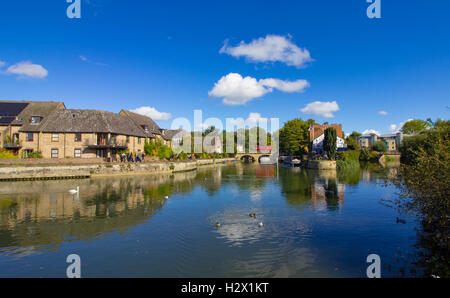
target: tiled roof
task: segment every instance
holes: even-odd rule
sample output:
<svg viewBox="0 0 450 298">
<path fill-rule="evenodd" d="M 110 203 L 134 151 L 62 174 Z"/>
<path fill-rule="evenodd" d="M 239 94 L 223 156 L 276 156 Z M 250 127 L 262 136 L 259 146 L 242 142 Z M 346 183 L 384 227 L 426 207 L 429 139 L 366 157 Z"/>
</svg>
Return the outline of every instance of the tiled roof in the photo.
<svg viewBox="0 0 450 298">
<path fill-rule="evenodd" d="M 71 109 L 69 110 L 62 110 L 54 111 L 48 118 L 42 130 L 42 132 L 52 133 L 50 132 L 85 133 L 110 133 L 143 137 L 147 137 L 143 130 L 139 127 L 128 117 L 118 114 L 106 111 L 98 110 L 77 110 Z"/>
</svg>

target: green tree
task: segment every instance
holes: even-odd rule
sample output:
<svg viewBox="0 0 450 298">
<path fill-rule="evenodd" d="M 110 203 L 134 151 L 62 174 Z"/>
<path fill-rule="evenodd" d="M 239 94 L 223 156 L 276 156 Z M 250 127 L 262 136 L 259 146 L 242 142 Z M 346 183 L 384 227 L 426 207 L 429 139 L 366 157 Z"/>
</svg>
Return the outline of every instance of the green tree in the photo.
<svg viewBox="0 0 450 298">
<path fill-rule="evenodd" d="M 450 222 L 450 132 L 450 126 L 448 121 L 440 121 L 438 125 L 435 123 L 433 128 L 420 135 L 405 138 L 400 149 L 402 156 L 402 166 L 398 177 L 393 180 L 394 184 L 400 188 L 400 196 L 393 201 L 400 210 L 417 216 L 421 219 L 422 229 L 419 234 L 418 245 L 420 249 L 418 253 L 418 264 L 424 267 L 425 275 L 429 277 L 432 274 L 450 278 L 450 236 L 449 232 Z"/>
<path fill-rule="evenodd" d="M 417 134 L 421 132 L 423 132 L 431 128 L 432 124 L 430 122 L 418 119 L 414 119 L 414 120 L 407 121 L 403 126 L 401 130 L 403 134 Z"/>
<path fill-rule="evenodd" d="M 373 150 L 379 152 L 386 152 L 387 150 L 387 146 L 385 142 L 381 141 L 378 141 L 374 142 L 374 143 L 372 147 Z"/>
<path fill-rule="evenodd" d="M 337 135 L 336 130 L 332 127 L 330 127 L 325 130 L 324 135 L 323 148 L 330 160 L 335 160 L 336 152 Z"/>
<path fill-rule="evenodd" d="M 305 153 L 308 147 L 309 141 L 309 133 L 308 129 L 310 124 L 304 121 L 300 118 L 296 118 L 285 123 L 282 129 L 280 129 L 279 136 L 279 140 L 280 152 L 291 155 L 301 155 Z"/>
</svg>

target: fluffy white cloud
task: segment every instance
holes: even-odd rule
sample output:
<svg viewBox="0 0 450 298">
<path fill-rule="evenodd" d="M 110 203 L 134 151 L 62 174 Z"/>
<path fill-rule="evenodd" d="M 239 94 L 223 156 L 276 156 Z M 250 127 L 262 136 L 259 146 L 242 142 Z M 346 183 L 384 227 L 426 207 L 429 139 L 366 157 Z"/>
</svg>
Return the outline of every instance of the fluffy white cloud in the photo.
<svg viewBox="0 0 450 298">
<path fill-rule="evenodd" d="M 147 116 L 153 119 L 154 120 L 167 120 L 171 118 L 171 114 L 169 113 L 161 112 L 157 111 L 154 107 L 147 106 L 143 106 L 131 111 L 139 114 Z"/>
<path fill-rule="evenodd" d="M 286 81 L 271 78 L 258 80 L 250 76 L 244 77 L 237 73 L 229 73 L 228 75 L 224 76 L 217 82 L 215 84 L 212 90 L 208 92 L 209 96 L 219 98 L 223 98 L 223 103 L 227 105 L 242 105 L 255 98 L 261 97 L 268 93 L 272 92 L 274 88 L 286 92 L 300 92 L 310 85 L 306 80 Z"/>
<path fill-rule="evenodd" d="M 395 133 L 400 132 L 404 124 L 409 121 L 414 120 L 411 118 L 407 120 L 397 125 L 398 124 L 391 124 L 389 128 L 389 130 L 393 133 Z"/>
<path fill-rule="evenodd" d="M 381 132 L 371 129 L 369 129 L 362 132 L 363 135 L 374 134 L 378 136 L 382 135 L 379 133 Z"/>
<path fill-rule="evenodd" d="M 381 110 L 382 111 L 378 111 L 378 114 L 385 116 L 389 114 L 388 113 L 387 111 Z"/>
<path fill-rule="evenodd" d="M 251 42 L 247 44 L 242 40 L 238 46 L 229 46 L 226 40 L 224 45 L 218 52 L 228 54 L 234 57 L 244 57 L 253 62 L 282 62 L 290 66 L 303 67 L 309 62 L 313 60 L 312 59 L 308 50 L 304 48 L 303 49 L 294 44 L 291 40 L 290 35 L 287 39 L 285 36 L 273 35 L 266 35 L 268 36 L 252 40 Z"/>
<path fill-rule="evenodd" d="M 333 112 L 339 111 L 339 107 L 336 101 L 331 102 L 327 102 L 315 101 L 316 102 L 309 103 L 303 108 L 299 111 L 306 114 L 311 114 L 326 117 L 326 118 L 330 118 L 334 117 Z"/>
<path fill-rule="evenodd" d="M 28 77 L 37 78 L 41 79 L 46 77 L 48 75 L 48 71 L 42 66 L 37 64 L 33 64 L 29 61 L 24 61 L 26 62 L 20 62 L 11 66 L 7 68 L 6 73 L 11 74 L 15 74 L 20 76 L 24 76 Z"/>
</svg>

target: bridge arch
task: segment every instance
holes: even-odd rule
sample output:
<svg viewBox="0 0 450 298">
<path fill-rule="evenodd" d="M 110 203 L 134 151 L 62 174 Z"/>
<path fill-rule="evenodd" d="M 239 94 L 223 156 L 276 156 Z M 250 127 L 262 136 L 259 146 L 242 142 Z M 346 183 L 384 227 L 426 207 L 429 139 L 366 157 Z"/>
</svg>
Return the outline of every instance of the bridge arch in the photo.
<svg viewBox="0 0 450 298">
<path fill-rule="evenodd" d="M 260 163 L 260 159 L 263 157 L 269 157 L 270 159 L 271 155 L 268 153 L 241 153 L 236 155 L 236 159 L 242 160 L 243 158 L 253 161 L 251 162 L 256 162 Z"/>
</svg>

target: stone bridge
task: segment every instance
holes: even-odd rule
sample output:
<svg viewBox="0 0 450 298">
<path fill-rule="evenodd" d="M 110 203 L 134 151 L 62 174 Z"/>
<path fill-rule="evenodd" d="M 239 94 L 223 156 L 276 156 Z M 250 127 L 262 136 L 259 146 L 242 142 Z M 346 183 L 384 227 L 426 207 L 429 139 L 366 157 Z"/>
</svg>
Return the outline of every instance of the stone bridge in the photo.
<svg viewBox="0 0 450 298">
<path fill-rule="evenodd" d="M 271 153 L 239 153 L 237 154 L 236 154 L 235 158 L 241 160 L 245 158 L 245 159 L 249 159 L 253 161 L 253 162 L 256 161 L 260 162 L 260 158 L 263 157 L 271 157 Z"/>
</svg>

